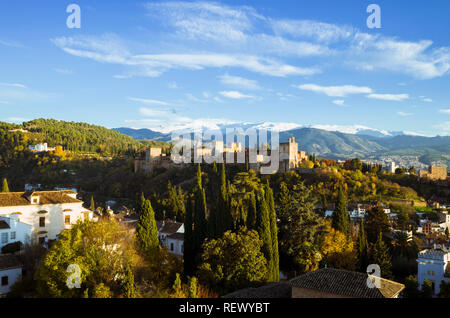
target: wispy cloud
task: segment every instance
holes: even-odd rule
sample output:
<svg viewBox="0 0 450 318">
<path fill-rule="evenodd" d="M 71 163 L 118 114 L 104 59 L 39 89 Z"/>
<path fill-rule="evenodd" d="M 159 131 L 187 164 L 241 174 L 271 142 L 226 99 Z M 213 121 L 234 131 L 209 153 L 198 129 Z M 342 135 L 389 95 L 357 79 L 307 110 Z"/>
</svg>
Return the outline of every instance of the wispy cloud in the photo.
<svg viewBox="0 0 450 318">
<path fill-rule="evenodd" d="M 55 68 L 54 71 L 61 74 L 66 75 L 74 74 L 73 73 L 73 71 L 69 69 L 59 68 Z"/>
<path fill-rule="evenodd" d="M 367 97 L 371 99 L 385 100 L 388 101 L 402 101 L 410 98 L 408 94 L 369 94 Z"/>
<path fill-rule="evenodd" d="M 250 99 L 255 97 L 251 95 L 244 94 L 238 91 L 221 91 L 220 94 L 221 95 L 224 97 L 231 99 Z"/>
<path fill-rule="evenodd" d="M 231 76 L 227 74 L 226 74 L 219 77 L 222 83 L 230 86 L 251 90 L 256 90 L 261 89 L 261 88 L 256 80 L 247 79 L 242 77 L 236 76 Z"/>
<path fill-rule="evenodd" d="M 26 88 L 28 87 L 24 85 L 19 83 L 0 83 L 0 86 L 14 87 L 21 88 Z"/>
<path fill-rule="evenodd" d="M 336 97 L 344 97 L 348 95 L 355 94 L 365 94 L 372 93 L 372 89 L 368 87 L 362 86 L 347 85 L 337 86 L 322 86 L 315 84 L 304 84 L 296 86 L 300 89 L 325 94 L 329 96 Z"/>
<path fill-rule="evenodd" d="M 151 99 L 138 98 L 134 97 L 128 97 L 127 99 L 131 101 L 132 101 L 144 104 L 151 105 L 159 105 L 166 106 L 171 105 L 168 103 L 163 101 Z"/>
<path fill-rule="evenodd" d="M 450 109 L 440 109 L 439 112 L 441 113 L 450 115 Z"/>
</svg>

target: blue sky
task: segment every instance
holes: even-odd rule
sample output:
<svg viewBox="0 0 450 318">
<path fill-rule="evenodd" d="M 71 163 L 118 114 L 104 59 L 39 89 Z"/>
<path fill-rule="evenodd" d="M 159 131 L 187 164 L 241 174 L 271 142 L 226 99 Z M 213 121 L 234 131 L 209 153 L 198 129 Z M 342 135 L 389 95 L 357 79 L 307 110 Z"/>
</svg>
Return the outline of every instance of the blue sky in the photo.
<svg viewBox="0 0 450 318">
<path fill-rule="evenodd" d="M 450 135 L 450 2 L 445 0 L 427 1 L 286 1 L 225 1 L 221 2 L 135 1 L 38 1 L 2 0 L 0 6 L 0 120 L 16 122 L 42 117 L 93 123 L 109 127 L 149 128 L 165 132 L 180 128 L 204 126 L 212 128 L 219 124 L 241 122 L 272 122 L 283 128 L 304 125 L 350 132 L 360 126 L 392 131 L 403 131 L 426 135 Z M 81 29 L 68 29 L 66 7 L 73 2 L 81 7 Z M 373 2 L 381 7 L 381 29 L 368 29 L 366 7 Z"/>
</svg>

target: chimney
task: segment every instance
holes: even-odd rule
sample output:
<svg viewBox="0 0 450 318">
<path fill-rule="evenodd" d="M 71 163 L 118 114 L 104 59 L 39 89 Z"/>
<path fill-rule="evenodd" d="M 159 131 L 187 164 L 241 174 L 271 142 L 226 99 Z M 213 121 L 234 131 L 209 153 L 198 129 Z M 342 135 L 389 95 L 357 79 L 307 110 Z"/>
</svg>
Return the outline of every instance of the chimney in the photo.
<svg viewBox="0 0 450 318">
<path fill-rule="evenodd" d="M 295 137 L 293 135 L 292 140 L 293 144 L 295 141 Z"/>
</svg>

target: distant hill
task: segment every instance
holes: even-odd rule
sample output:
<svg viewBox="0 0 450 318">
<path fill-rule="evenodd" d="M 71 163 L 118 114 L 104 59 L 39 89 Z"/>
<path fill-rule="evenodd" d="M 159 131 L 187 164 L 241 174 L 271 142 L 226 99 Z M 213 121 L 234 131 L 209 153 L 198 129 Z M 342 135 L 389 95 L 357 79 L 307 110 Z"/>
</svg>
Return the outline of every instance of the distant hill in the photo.
<svg viewBox="0 0 450 318">
<path fill-rule="evenodd" d="M 166 141 L 170 140 L 169 136 L 149 129 L 135 129 L 122 127 L 120 128 L 113 128 L 112 130 L 116 131 L 120 133 L 131 137 L 135 139 L 136 140 L 149 140 L 162 141 Z"/>
<path fill-rule="evenodd" d="M 20 130 L 21 129 L 29 131 L 25 133 L 29 144 L 45 142 L 51 147 L 60 145 L 66 150 L 77 152 L 83 152 L 96 153 L 104 155 L 116 155 L 136 151 L 143 147 L 142 143 L 128 136 L 104 127 L 82 123 L 61 121 L 50 119 L 37 119 L 31 121 L 25 122 L 21 125 L 14 125 L 13 129 L 19 129 L 17 133 L 23 134 Z M 0 126 L 7 127 L 13 127 L 5 123 L 0 123 Z"/>
</svg>

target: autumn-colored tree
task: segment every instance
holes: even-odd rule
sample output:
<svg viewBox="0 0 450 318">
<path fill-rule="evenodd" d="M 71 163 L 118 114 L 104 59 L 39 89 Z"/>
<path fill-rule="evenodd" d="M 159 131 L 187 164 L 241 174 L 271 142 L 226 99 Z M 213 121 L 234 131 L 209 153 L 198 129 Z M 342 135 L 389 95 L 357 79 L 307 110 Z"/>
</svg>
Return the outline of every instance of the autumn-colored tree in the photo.
<svg viewBox="0 0 450 318">
<path fill-rule="evenodd" d="M 3 178 L 2 185 L 2 191 L 0 192 L 10 192 L 7 180 L 6 178 Z"/>
<path fill-rule="evenodd" d="M 344 269 L 352 271 L 356 269 L 357 257 L 353 242 L 348 240 L 345 234 L 336 230 L 330 227 L 327 234 L 323 236 L 320 253 L 323 255 L 323 260 L 327 266 L 339 269 Z"/>
</svg>

